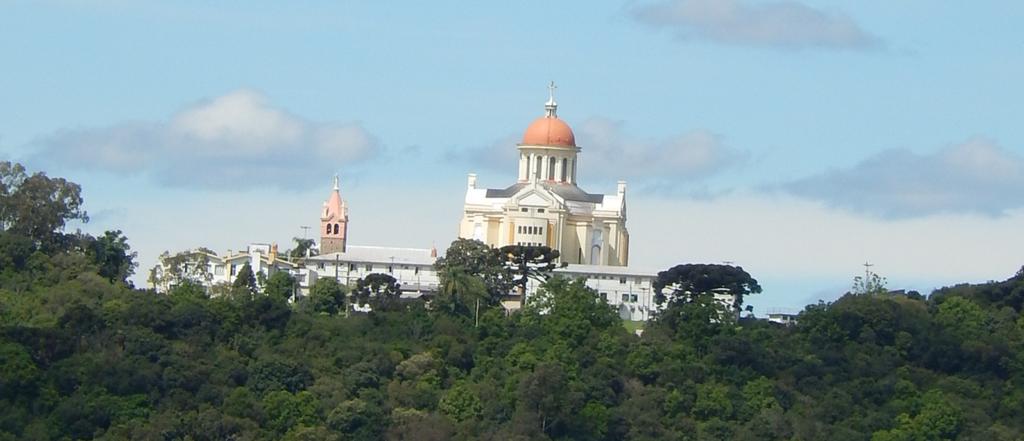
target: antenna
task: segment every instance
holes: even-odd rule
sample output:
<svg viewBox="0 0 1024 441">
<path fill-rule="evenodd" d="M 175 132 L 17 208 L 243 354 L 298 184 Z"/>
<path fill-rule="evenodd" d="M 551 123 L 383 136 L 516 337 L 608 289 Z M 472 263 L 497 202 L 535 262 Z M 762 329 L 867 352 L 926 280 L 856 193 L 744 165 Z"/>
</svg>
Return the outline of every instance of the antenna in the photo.
<svg viewBox="0 0 1024 441">
<path fill-rule="evenodd" d="M 305 225 L 298 227 L 303 230 L 303 239 L 307 239 L 308 237 L 308 231 L 312 228 L 309 226 L 303 226 Z"/>
</svg>

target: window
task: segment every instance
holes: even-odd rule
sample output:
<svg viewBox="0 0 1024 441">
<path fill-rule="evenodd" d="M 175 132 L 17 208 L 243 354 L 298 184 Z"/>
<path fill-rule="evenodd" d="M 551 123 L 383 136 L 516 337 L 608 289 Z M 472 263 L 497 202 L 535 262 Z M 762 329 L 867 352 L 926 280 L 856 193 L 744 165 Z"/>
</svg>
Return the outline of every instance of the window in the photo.
<svg viewBox="0 0 1024 441">
<path fill-rule="evenodd" d="M 216 265 L 214 270 L 214 274 L 217 275 L 223 275 L 224 273 L 224 267 L 220 265 Z"/>
<path fill-rule="evenodd" d="M 601 292 L 600 295 L 602 300 L 607 301 L 608 299 L 608 294 L 605 292 Z"/>
<path fill-rule="evenodd" d="M 389 273 L 393 273 L 393 266 L 389 265 L 388 267 L 387 265 L 387 272 Z"/>
<path fill-rule="evenodd" d="M 417 266 L 415 267 L 414 268 L 414 274 L 419 274 L 419 267 Z"/>
<path fill-rule="evenodd" d="M 367 270 L 365 271 L 371 272 L 373 271 L 373 267 L 372 264 L 367 264 L 365 268 Z"/>
<path fill-rule="evenodd" d="M 555 172 L 556 158 L 552 157 L 549 158 L 548 171 L 548 180 L 554 180 L 555 176 Z"/>
<path fill-rule="evenodd" d="M 541 177 L 541 171 L 542 159 L 540 156 L 536 156 L 538 157 L 535 157 L 534 166 L 534 175 L 536 179 L 540 179 Z"/>
<path fill-rule="evenodd" d="M 326 269 L 325 268 L 325 264 L 322 262 L 318 262 L 317 265 L 317 269 L 322 270 Z"/>
<path fill-rule="evenodd" d="M 525 208 L 521 208 L 521 212 L 528 212 L 529 210 L 530 209 L 523 207 Z"/>
<path fill-rule="evenodd" d="M 538 211 L 536 212 L 540 213 L 544 213 L 545 211 L 545 209 L 540 208 L 536 210 Z"/>
<path fill-rule="evenodd" d="M 627 280 L 626 281 L 626 277 L 620 277 L 619 279 L 619 283 L 621 284 L 625 284 Z"/>
<path fill-rule="evenodd" d="M 339 224 L 334 224 L 333 230 L 333 234 L 338 234 L 339 232 Z"/>
<path fill-rule="evenodd" d="M 326 229 L 325 234 L 331 234 L 331 224 L 326 224 Z"/>
<path fill-rule="evenodd" d="M 567 180 L 567 170 L 568 160 L 565 158 L 562 159 L 561 176 L 561 181 L 564 181 L 563 182 Z"/>
<path fill-rule="evenodd" d="M 629 299 L 629 294 L 621 294 L 621 301 L 623 302 L 627 302 Z"/>
<path fill-rule="evenodd" d="M 633 294 L 630 296 L 631 302 L 636 303 L 638 300 L 638 296 L 635 294 Z"/>
<path fill-rule="evenodd" d="M 351 263 L 347 266 L 349 267 L 349 271 L 355 271 L 356 269 L 356 265 L 353 263 Z"/>
</svg>

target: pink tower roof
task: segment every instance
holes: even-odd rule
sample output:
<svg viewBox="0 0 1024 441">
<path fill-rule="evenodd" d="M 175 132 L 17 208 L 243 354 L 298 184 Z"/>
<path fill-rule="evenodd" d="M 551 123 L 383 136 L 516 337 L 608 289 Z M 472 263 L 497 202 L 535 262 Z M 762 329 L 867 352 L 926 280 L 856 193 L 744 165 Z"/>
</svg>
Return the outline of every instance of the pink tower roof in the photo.
<svg viewBox="0 0 1024 441">
<path fill-rule="evenodd" d="M 340 196 L 340 192 L 338 178 L 336 175 L 334 181 L 334 186 L 329 198 L 325 203 L 324 219 L 339 219 L 344 216 L 344 202 Z"/>
</svg>

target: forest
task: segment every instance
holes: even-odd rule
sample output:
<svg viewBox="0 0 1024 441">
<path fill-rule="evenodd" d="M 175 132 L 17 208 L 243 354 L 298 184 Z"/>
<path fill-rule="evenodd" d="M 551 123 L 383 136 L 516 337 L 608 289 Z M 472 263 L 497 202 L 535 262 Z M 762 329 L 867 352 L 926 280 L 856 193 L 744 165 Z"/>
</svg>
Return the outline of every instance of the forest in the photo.
<svg viewBox="0 0 1024 441">
<path fill-rule="evenodd" d="M 835 300 L 806 306 L 791 327 L 722 312 L 743 306 L 711 302 L 708 288 L 724 287 L 749 297 L 761 291 L 755 279 L 740 268 L 689 264 L 668 269 L 658 278 L 664 308 L 639 336 L 626 330 L 618 314 L 580 281 L 552 277 L 518 312 L 506 314 L 495 299 L 512 282 L 498 255 L 476 241 L 455 241 L 438 265 L 444 287 L 432 301 L 399 301 L 384 295 L 391 288 L 371 280 L 350 288 L 322 278 L 307 296 L 292 302 L 295 281 L 284 273 L 256 283 L 250 271 L 214 296 L 197 284 L 181 282 L 164 295 L 132 286 L 136 255 L 120 230 L 97 237 L 64 231 L 68 222 L 87 220 L 78 184 L 28 171 L 16 163 L 0 162 L 0 440 L 839 440 L 843 441 L 1024 440 L 1024 269 L 1003 281 L 945 287 L 925 296 L 892 293 L 866 282 Z M 377 303 L 370 313 L 352 311 L 349 303 L 358 298 Z"/>
</svg>

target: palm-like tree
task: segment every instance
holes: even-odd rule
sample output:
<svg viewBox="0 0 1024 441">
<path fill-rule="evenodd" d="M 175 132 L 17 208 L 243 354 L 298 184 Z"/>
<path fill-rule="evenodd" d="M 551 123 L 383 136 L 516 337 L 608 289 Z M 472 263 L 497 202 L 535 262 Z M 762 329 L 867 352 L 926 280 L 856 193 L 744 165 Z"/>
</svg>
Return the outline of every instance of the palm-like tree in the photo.
<svg viewBox="0 0 1024 441">
<path fill-rule="evenodd" d="M 441 283 L 440 290 L 440 294 L 448 299 L 449 304 L 453 313 L 457 312 L 459 302 L 468 306 L 471 302 L 474 304 L 474 326 L 477 327 L 479 323 L 479 315 L 480 303 L 487 295 L 487 290 L 484 281 L 478 276 L 469 273 L 457 267 L 446 267 L 440 274 Z"/>
</svg>

